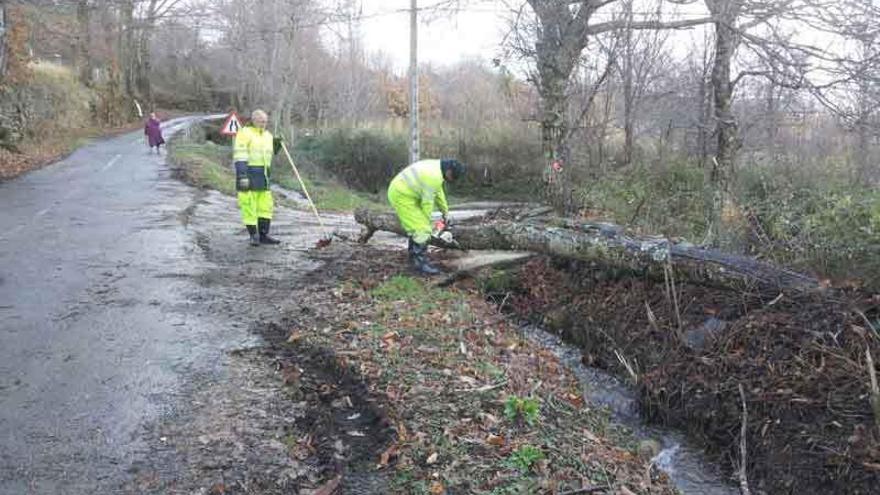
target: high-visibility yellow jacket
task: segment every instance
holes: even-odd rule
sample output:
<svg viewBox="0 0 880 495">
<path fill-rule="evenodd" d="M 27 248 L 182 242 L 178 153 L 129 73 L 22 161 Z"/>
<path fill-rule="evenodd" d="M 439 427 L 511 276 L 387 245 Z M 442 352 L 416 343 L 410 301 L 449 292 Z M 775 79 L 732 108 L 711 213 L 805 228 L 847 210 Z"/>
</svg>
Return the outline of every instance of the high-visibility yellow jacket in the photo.
<svg viewBox="0 0 880 495">
<path fill-rule="evenodd" d="M 415 201 L 428 218 L 434 210 L 435 206 L 444 216 L 448 214 L 448 205 L 444 189 L 444 181 L 440 159 L 431 159 L 413 163 L 400 172 L 391 182 L 389 186 L 389 197 L 393 195 Z"/>
<path fill-rule="evenodd" d="M 248 166 L 270 168 L 273 155 L 273 135 L 267 130 L 248 125 L 242 128 L 237 134 L 234 141 L 233 162 L 246 162 Z"/>
</svg>

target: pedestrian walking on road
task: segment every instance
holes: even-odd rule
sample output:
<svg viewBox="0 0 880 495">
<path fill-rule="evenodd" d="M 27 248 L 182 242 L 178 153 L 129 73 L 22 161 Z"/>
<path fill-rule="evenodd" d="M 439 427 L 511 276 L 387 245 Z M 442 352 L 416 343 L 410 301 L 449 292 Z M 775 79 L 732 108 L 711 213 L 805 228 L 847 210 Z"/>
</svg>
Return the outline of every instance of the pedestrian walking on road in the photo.
<svg viewBox="0 0 880 495">
<path fill-rule="evenodd" d="M 243 222 L 249 234 L 251 245 L 256 246 L 263 244 L 280 245 L 280 241 L 269 236 L 270 227 L 274 208 L 274 204 L 270 189 L 270 172 L 272 158 L 280 148 L 281 139 L 273 137 L 266 127 L 268 123 L 268 116 L 265 111 L 257 109 L 252 112 L 250 123 L 242 128 L 236 135 L 234 142 L 233 159 L 235 168 L 238 202 Z"/>
<path fill-rule="evenodd" d="M 162 135 L 161 127 L 161 123 L 155 112 L 151 112 L 148 120 L 145 125 L 145 134 L 147 138 L 147 143 L 150 148 L 151 154 L 153 148 L 156 147 L 156 153 L 160 154 L 160 146 L 166 143 Z"/>
<path fill-rule="evenodd" d="M 401 225 L 409 237 L 408 246 L 409 259 L 416 270 L 424 274 L 436 274 L 441 272 L 429 262 L 427 255 L 427 247 L 433 231 L 431 216 L 435 208 L 441 212 L 444 223 L 448 221 L 448 213 L 449 209 L 444 188 L 446 182 L 452 182 L 463 176 L 465 171 L 464 165 L 454 159 L 430 159 L 413 163 L 396 175 L 389 185 L 388 200 L 395 209 Z"/>
</svg>

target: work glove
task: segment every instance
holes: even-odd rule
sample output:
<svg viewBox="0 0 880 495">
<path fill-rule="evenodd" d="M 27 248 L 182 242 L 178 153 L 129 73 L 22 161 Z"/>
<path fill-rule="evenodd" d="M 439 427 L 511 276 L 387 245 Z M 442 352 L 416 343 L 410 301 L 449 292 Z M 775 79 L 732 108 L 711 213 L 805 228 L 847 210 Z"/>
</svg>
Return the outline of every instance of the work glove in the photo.
<svg viewBox="0 0 880 495">
<path fill-rule="evenodd" d="M 234 164 L 235 168 L 236 182 L 236 191 L 249 191 L 251 186 L 249 178 L 247 174 L 247 162 L 239 161 Z"/>
<path fill-rule="evenodd" d="M 284 138 L 280 136 L 273 138 L 273 153 L 277 155 L 281 149 L 281 146 L 284 141 Z"/>
</svg>

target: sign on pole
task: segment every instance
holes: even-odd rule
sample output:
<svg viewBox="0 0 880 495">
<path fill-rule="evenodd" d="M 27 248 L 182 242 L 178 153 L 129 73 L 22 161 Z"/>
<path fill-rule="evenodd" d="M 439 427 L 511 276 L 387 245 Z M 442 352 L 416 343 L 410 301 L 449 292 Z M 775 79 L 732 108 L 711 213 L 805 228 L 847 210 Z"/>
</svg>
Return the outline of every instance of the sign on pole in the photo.
<svg viewBox="0 0 880 495">
<path fill-rule="evenodd" d="M 239 130 L 241 126 L 240 121 L 236 113 L 232 112 L 227 118 L 224 123 L 220 130 L 220 134 L 228 136 L 235 136 Z"/>
</svg>

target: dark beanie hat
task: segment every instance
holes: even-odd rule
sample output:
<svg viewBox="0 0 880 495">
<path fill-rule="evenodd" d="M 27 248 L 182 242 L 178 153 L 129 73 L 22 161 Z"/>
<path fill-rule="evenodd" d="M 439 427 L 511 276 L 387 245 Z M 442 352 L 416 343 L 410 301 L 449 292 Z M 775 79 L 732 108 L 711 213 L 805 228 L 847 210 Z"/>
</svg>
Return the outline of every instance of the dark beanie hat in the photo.
<svg viewBox="0 0 880 495">
<path fill-rule="evenodd" d="M 465 166 L 460 162 L 454 159 L 442 159 L 441 162 L 441 166 L 442 172 L 445 177 L 448 170 L 452 170 L 453 179 L 457 179 L 461 177 L 465 174 Z"/>
</svg>

